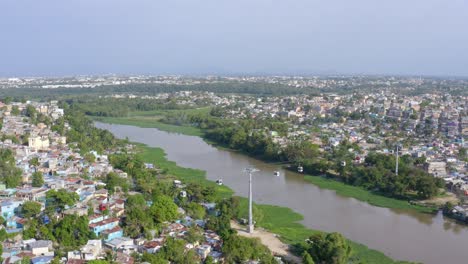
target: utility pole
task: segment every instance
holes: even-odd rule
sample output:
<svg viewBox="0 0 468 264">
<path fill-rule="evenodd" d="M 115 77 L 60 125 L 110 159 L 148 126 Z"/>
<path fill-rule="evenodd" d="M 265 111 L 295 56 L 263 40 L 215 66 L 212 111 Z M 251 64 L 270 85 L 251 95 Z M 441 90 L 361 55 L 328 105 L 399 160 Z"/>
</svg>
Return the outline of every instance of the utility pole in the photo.
<svg viewBox="0 0 468 264">
<path fill-rule="evenodd" d="M 399 158 L 399 147 L 397 143 L 396 150 L 396 165 L 395 172 L 396 176 L 398 176 L 398 172 Z"/>
<path fill-rule="evenodd" d="M 253 168 L 246 168 L 245 171 L 246 172 L 249 174 L 249 196 L 248 194 L 249 202 L 249 212 L 248 227 L 248 231 L 249 233 L 253 233 L 254 229 L 253 219 L 252 208 L 252 185 L 252 174 L 260 170 Z"/>
</svg>

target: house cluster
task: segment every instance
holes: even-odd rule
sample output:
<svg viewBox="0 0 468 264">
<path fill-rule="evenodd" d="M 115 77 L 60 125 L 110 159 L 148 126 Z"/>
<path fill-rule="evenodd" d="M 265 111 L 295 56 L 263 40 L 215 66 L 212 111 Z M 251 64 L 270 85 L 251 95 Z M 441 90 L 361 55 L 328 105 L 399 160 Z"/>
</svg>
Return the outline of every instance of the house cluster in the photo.
<svg viewBox="0 0 468 264">
<path fill-rule="evenodd" d="M 272 140 L 281 146 L 287 146 L 291 141 L 300 140 L 308 140 L 320 146 L 322 151 L 328 151 L 333 147 L 337 147 L 344 139 L 359 146 L 360 151 L 355 153 L 355 162 L 362 162 L 370 151 L 393 154 L 395 142 L 399 142 L 401 155 L 408 154 L 416 158 L 425 157 L 426 163 L 423 167 L 427 172 L 437 177 L 444 178 L 448 184 L 456 184 L 461 185 L 461 190 L 468 189 L 467 157 L 466 150 L 468 146 L 468 97 L 434 93 L 415 96 L 402 96 L 385 90 L 377 93 L 340 95 L 332 94 L 324 94 L 317 96 L 290 96 L 270 97 L 238 96 L 223 105 L 223 117 L 227 118 L 250 117 L 262 119 L 276 117 L 284 121 L 288 130 L 281 133 L 267 128 L 264 129 L 265 134 L 270 136 Z"/>
<path fill-rule="evenodd" d="M 50 263 L 56 256 L 54 251 L 57 246 L 53 240 L 23 239 L 22 233 L 28 226 L 29 219 L 24 217 L 22 209 L 25 202 L 33 201 L 40 205 L 41 212 L 38 216 L 41 223 L 46 224 L 53 220 L 44 213 L 49 202 L 46 195 L 50 190 L 64 190 L 77 195 L 78 199 L 75 204 L 66 207 L 52 216 L 58 220 L 67 215 L 78 216 L 88 216 L 88 227 L 97 239 L 91 240 L 79 248 L 68 252 L 60 259 L 61 263 L 85 263 L 91 260 L 103 259 L 111 251 L 117 263 L 134 263 L 133 253 L 156 253 L 162 248 L 169 237 L 185 238 L 190 228 L 196 226 L 203 230 L 201 239 L 185 245 L 187 250 L 193 249 L 202 260 L 209 256 L 216 262 L 222 261 L 223 257 L 221 252 L 222 240 L 215 232 L 205 229 L 205 220 L 189 218 L 180 207 L 181 219 L 167 224 L 162 233 L 149 239 L 142 238 L 133 239 L 126 236 L 122 227 L 122 220 L 125 216 L 125 207 L 126 195 L 119 189 L 113 190 L 112 194 L 106 189 L 101 177 L 113 172 L 123 179 L 127 179 L 128 174 L 111 166 L 108 156 L 93 151 L 89 152 L 94 158 L 88 159 L 80 152 L 73 143 L 67 143 L 66 137 L 51 129 L 51 124 L 47 125 L 42 123 L 33 124 L 24 113 L 28 103 L 14 103 L 21 113 L 12 115 L 10 105 L 3 105 L 0 148 L 12 150 L 15 160 L 15 166 L 21 170 L 21 178 L 19 186 L 9 186 L 0 183 L 0 213 L 5 221 L 0 227 L 10 237 L 3 244 L 2 260 L 6 263 L 18 263 L 27 258 L 32 263 Z M 55 108 L 56 102 L 49 103 L 30 103 L 36 108 L 56 120 L 52 115 L 57 112 L 62 113 Z M 39 173 L 44 177 L 41 186 L 34 186 L 32 182 L 34 173 Z M 144 163 L 147 169 L 155 169 L 154 164 Z M 30 135 L 29 140 L 20 141 L 26 135 Z M 65 129 L 70 128 L 65 122 Z M 182 182 L 176 181 L 183 187 Z"/>
</svg>

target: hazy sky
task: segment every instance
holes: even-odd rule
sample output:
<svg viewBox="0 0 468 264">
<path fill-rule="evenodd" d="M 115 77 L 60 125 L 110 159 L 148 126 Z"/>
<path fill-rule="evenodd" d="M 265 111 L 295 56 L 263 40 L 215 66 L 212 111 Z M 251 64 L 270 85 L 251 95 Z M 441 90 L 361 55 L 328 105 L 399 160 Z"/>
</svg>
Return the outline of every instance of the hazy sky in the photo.
<svg viewBox="0 0 468 264">
<path fill-rule="evenodd" d="M 0 0 L 0 76 L 64 75 L 116 73 L 121 74 L 236 74 L 240 73 L 309 74 L 342 73 L 347 74 L 412 74 L 468 76 L 468 0 L 186 0 Z"/>
</svg>

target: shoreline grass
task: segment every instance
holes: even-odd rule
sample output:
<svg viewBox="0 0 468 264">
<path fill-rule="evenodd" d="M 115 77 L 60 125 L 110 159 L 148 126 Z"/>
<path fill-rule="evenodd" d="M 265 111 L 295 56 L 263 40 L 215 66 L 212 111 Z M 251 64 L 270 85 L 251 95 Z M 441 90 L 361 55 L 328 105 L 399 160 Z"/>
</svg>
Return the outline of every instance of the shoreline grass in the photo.
<svg viewBox="0 0 468 264">
<path fill-rule="evenodd" d="M 345 197 L 350 197 L 369 204 L 374 206 L 392 209 L 404 210 L 409 211 L 409 210 L 416 211 L 422 213 L 434 213 L 437 209 L 437 208 L 418 205 L 412 204 L 407 201 L 384 196 L 379 194 L 372 193 L 372 192 L 357 186 L 349 185 L 334 179 L 329 179 L 321 176 L 305 175 L 304 178 L 306 181 L 311 183 L 323 189 L 333 190 L 339 195 Z"/>
<path fill-rule="evenodd" d="M 279 236 L 282 241 L 291 245 L 304 243 L 305 239 L 311 235 L 317 233 L 324 233 L 320 231 L 307 228 L 299 222 L 303 219 L 303 216 L 289 208 L 272 205 L 260 204 L 254 205 L 259 209 L 263 217 L 258 221 L 257 225 Z M 179 166 L 174 162 L 168 160 L 166 154 L 163 149 L 151 147 L 143 144 L 138 144 L 139 153 L 144 161 L 153 163 L 158 167 L 167 171 L 167 173 L 187 182 L 197 182 L 206 185 L 213 186 L 218 190 L 219 198 L 226 198 L 230 197 L 234 194 L 233 190 L 226 186 L 219 186 L 214 182 L 207 179 L 205 171 L 189 168 L 184 168 Z M 364 245 L 349 240 L 353 249 L 353 253 L 350 263 L 374 263 L 385 264 L 408 263 L 410 262 L 395 261 L 390 258 L 381 252 L 371 249 Z M 247 206 L 247 198 L 241 197 L 240 210 L 246 210 Z"/>
</svg>

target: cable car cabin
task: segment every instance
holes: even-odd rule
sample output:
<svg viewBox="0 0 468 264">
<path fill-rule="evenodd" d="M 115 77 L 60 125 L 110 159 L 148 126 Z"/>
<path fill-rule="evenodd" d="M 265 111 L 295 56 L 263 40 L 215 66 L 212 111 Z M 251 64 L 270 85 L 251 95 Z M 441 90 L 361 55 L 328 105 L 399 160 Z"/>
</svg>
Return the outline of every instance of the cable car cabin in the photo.
<svg viewBox="0 0 468 264">
<path fill-rule="evenodd" d="M 280 172 L 278 171 L 274 171 L 274 176 L 275 176 L 279 177 L 280 176 Z"/>
<path fill-rule="evenodd" d="M 301 173 L 303 172 L 303 167 L 301 166 L 300 165 L 297 169 L 298 172 Z"/>
<path fill-rule="evenodd" d="M 222 179 L 219 179 L 215 182 L 219 185 L 223 185 L 223 183 Z"/>
</svg>

